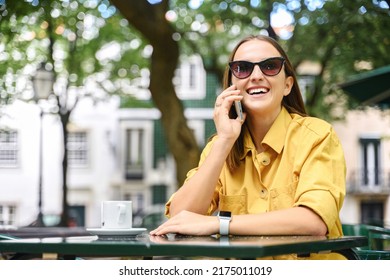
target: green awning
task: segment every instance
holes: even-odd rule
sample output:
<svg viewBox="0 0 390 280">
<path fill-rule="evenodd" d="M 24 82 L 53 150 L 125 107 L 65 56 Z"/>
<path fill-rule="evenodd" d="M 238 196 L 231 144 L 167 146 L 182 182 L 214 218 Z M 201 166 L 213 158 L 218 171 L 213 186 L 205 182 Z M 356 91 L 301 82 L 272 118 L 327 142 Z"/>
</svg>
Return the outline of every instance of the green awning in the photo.
<svg viewBox="0 0 390 280">
<path fill-rule="evenodd" d="M 339 85 L 342 90 L 350 97 L 358 102 L 362 105 L 377 105 L 386 107 L 390 106 L 390 65 L 377 69 L 353 76 L 350 80 L 346 82 Z"/>
</svg>

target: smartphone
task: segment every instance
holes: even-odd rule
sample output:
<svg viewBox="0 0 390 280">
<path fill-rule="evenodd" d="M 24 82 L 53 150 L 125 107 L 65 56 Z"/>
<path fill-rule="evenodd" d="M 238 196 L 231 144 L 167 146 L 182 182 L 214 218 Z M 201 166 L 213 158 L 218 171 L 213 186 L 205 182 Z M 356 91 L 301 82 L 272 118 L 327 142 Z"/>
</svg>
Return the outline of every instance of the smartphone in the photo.
<svg viewBox="0 0 390 280">
<path fill-rule="evenodd" d="M 237 115 L 240 119 L 241 120 L 243 120 L 243 111 L 242 106 L 240 101 L 234 101 L 235 110 Z M 232 84 L 229 85 L 232 86 Z"/>
<path fill-rule="evenodd" d="M 237 115 L 240 119 L 241 120 L 243 120 L 243 113 L 242 106 L 240 101 L 234 101 L 234 104 Z"/>
</svg>

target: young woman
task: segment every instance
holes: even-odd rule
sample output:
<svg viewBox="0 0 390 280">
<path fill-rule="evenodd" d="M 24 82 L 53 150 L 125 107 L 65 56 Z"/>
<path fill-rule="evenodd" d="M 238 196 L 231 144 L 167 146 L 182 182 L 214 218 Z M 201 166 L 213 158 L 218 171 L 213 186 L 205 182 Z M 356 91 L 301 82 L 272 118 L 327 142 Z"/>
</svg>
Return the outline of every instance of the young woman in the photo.
<svg viewBox="0 0 390 280">
<path fill-rule="evenodd" d="M 339 214 L 345 195 L 345 185 L 346 169 L 342 147 L 331 125 L 321 119 L 307 117 L 295 74 L 286 53 L 275 40 L 265 36 L 252 36 L 240 41 L 233 51 L 224 78 L 224 91 L 215 99 L 214 118 L 217 133 L 204 148 L 198 167 L 188 172 L 186 182 L 170 199 L 167 204 L 166 213 L 170 219 L 152 232 L 151 235 L 161 235 L 169 233 L 176 233 L 194 235 L 226 234 L 241 235 L 300 235 L 341 236 L 342 232 Z M 232 115 L 234 101 L 240 101 L 244 110 L 243 119 Z M 321 256 L 325 258 L 337 258 L 329 254 Z M 212 215 L 219 212 L 223 215 Z"/>
</svg>

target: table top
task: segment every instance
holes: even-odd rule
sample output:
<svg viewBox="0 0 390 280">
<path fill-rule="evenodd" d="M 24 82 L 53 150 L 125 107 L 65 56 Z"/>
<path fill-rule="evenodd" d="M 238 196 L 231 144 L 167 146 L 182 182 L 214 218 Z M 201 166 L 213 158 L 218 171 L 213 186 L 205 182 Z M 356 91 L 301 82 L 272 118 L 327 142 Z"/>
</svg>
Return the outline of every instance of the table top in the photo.
<svg viewBox="0 0 390 280">
<path fill-rule="evenodd" d="M 353 248 L 367 245 L 367 238 L 360 236 L 347 236 L 336 238 L 331 238 L 323 236 L 232 236 L 226 237 L 217 235 L 209 236 L 187 236 L 171 234 L 164 236 L 151 236 L 147 234 L 128 237 L 100 238 L 91 235 L 87 236 L 30 238 L 0 241 L 0 253 L 16 253 L 33 254 L 54 253 L 60 256 L 72 256 L 85 257 L 89 256 L 102 257 L 138 256 L 149 257 L 161 256 L 176 257 L 190 257 L 201 256 L 208 257 L 241 258 L 245 259 L 267 257 L 288 254 L 308 255 L 312 253 L 327 252 L 339 252 Z"/>
<path fill-rule="evenodd" d="M 47 237 L 59 237 L 80 236 L 84 236 L 89 235 L 85 227 L 33 227 L 35 226 L 21 227 L 20 228 L 9 226 L 0 226 L 0 234 L 8 235 L 19 238 L 32 238 L 36 237 L 40 238 Z"/>
</svg>

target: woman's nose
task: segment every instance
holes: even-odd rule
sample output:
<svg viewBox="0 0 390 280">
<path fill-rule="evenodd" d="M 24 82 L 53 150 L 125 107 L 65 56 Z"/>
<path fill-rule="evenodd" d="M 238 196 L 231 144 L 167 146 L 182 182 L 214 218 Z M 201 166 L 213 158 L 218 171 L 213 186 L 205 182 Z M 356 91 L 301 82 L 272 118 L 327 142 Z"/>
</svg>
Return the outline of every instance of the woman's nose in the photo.
<svg viewBox="0 0 390 280">
<path fill-rule="evenodd" d="M 259 66 L 260 65 L 255 65 L 252 73 L 251 74 L 251 79 L 263 79 L 264 77 L 264 75 L 261 70 Z"/>
</svg>

